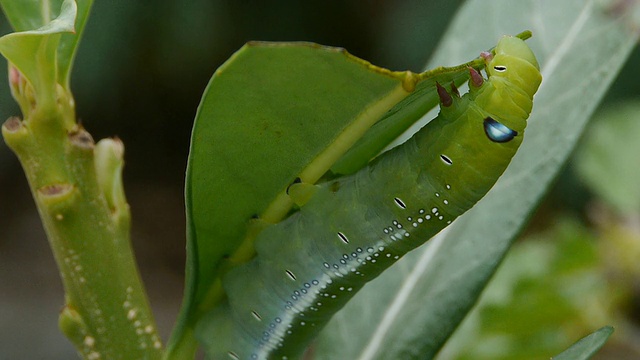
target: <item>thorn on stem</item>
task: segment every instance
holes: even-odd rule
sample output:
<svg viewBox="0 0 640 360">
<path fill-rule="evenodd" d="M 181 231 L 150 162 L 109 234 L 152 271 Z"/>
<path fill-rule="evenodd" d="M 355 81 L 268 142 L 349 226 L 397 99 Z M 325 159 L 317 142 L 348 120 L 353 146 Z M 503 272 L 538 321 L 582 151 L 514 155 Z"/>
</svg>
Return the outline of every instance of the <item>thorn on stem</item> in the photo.
<svg viewBox="0 0 640 360">
<path fill-rule="evenodd" d="M 452 81 L 450 86 L 451 86 L 452 93 L 457 97 L 460 98 L 460 94 L 458 89 L 453 81 Z"/>
<path fill-rule="evenodd" d="M 481 57 L 486 61 L 484 62 L 489 63 L 493 58 L 494 57 L 492 53 L 490 52 L 484 51 L 480 53 L 480 57 Z"/>
<path fill-rule="evenodd" d="M 52 185 L 48 185 L 40 188 L 38 191 L 41 195 L 48 197 L 52 197 L 61 196 L 70 193 L 74 187 L 70 184 L 54 184 Z"/>
<path fill-rule="evenodd" d="M 438 82 L 436 82 L 437 92 L 440 99 L 441 104 L 445 107 L 449 107 L 453 104 L 453 100 L 451 96 L 446 90 L 445 88 L 441 86 Z"/>
<path fill-rule="evenodd" d="M 12 86 L 17 87 L 19 86 L 21 78 L 21 75 L 18 69 L 14 66 L 10 66 L 9 73 L 9 81 Z"/>
<path fill-rule="evenodd" d="M 19 131 L 22 126 L 22 122 L 19 117 L 13 116 L 6 120 L 4 124 L 4 128 L 9 132 L 15 132 Z"/>
<path fill-rule="evenodd" d="M 81 128 L 69 134 L 69 139 L 72 144 L 82 149 L 89 150 L 94 149 L 94 141 L 92 137 L 88 132 Z"/>
<path fill-rule="evenodd" d="M 471 85 L 475 87 L 480 87 L 484 82 L 484 80 L 481 74 L 475 69 L 471 67 L 469 67 Z"/>
</svg>

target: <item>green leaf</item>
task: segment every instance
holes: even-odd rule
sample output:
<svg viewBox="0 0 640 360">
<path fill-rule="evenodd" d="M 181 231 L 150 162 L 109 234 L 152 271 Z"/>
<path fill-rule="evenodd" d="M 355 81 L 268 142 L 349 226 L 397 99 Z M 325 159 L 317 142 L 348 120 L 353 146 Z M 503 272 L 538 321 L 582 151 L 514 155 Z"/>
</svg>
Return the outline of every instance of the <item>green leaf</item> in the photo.
<svg viewBox="0 0 640 360">
<path fill-rule="evenodd" d="M 581 339 L 569 348 L 558 355 L 552 358 L 552 360 L 589 360 L 605 343 L 614 331 L 613 327 L 609 326 L 605 326 L 591 334 Z"/>
<path fill-rule="evenodd" d="M 539 2 L 531 0 L 514 3 L 506 0 L 484 1 L 468 1 L 461 9 L 444 39 L 432 65 L 467 57 L 478 48 L 493 43 L 502 35 L 516 32 L 524 28 L 532 29 L 534 36 L 529 42 L 542 66 L 543 83 L 534 101 L 534 108 L 522 146 L 504 175 L 484 199 L 424 247 L 413 252 L 369 284 L 334 318 L 321 335 L 314 349 L 314 359 L 421 359 L 433 357 L 473 305 L 507 250 L 569 155 L 588 120 L 637 41 L 638 35 L 630 18 L 612 14 L 600 1 Z M 483 22 L 478 19 L 501 19 Z"/>
<path fill-rule="evenodd" d="M 430 108 L 435 92 L 435 82 L 465 81 L 469 66 L 479 67 L 483 61 L 477 59 L 453 68 L 440 68 L 421 74 L 394 72 L 374 66 L 339 49 L 304 43 L 248 43 L 215 73 L 203 97 L 194 126 L 188 170 L 186 195 L 189 232 L 186 299 L 181 322 L 174 337 L 175 342 L 182 328 L 216 303 L 222 294 L 218 278 L 221 259 L 227 257 L 224 266 L 232 266 L 253 257 L 252 237 L 266 225 L 280 221 L 289 213 L 293 205 L 285 193 L 288 186 L 298 178 L 307 183 L 314 183 L 374 124 L 388 111 L 394 114 L 385 120 L 385 124 L 399 128 L 401 132 Z M 394 138 L 376 137 L 370 140 L 376 149 L 362 152 L 350 158 L 362 165 Z M 423 97 L 407 97 L 416 89 Z"/>
<path fill-rule="evenodd" d="M 22 74 L 30 81 L 38 93 L 39 89 L 50 87 L 57 81 L 65 90 L 69 91 L 70 72 L 80 36 L 83 30 L 93 1 L 89 0 L 18 1 L 12 0 L 0 0 L 0 4 L 5 14 L 16 32 L 0 38 L 0 52 L 19 69 Z M 46 63 L 40 59 L 54 58 L 53 54 L 57 55 L 55 64 L 51 62 Z M 34 63 L 34 54 L 39 54 Z"/>
</svg>

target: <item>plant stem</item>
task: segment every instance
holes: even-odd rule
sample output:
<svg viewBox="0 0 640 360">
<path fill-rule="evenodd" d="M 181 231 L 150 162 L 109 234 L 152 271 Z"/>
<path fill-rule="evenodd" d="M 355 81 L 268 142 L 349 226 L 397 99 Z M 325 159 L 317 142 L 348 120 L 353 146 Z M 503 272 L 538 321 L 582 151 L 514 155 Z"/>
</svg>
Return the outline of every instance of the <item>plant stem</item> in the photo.
<svg viewBox="0 0 640 360">
<path fill-rule="evenodd" d="M 104 140 L 96 145 L 90 135 L 75 122 L 73 100 L 70 94 L 58 87 L 57 103 L 50 106 L 32 103 L 24 121 L 14 116 L 7 120 L 2 127 L 3 138 L 19 159 L 25 172 L 43 224 L 60 271 L 66 294 L 66 305 L 60 316 L 60 327 L 85 359 L 160 359 L 162 354 L 162 347 L 144 289 L 136 266 L 129 238 L 130 215 L 122 187 L 121 179 L 123 147 L 120 141 Z"/>
</svg>

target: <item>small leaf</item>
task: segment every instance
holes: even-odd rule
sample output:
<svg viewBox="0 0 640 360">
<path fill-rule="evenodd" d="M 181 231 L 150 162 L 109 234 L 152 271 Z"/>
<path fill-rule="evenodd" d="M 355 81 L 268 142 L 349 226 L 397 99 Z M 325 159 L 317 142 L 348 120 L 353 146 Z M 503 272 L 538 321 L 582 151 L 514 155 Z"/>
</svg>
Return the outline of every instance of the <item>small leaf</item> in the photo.
<svg viewBox="0 0 640 360">
<path fill-rule="evenodd" d="M 593 333 L 581 339 L 566 350 L 556 356 L 552 357 L 552 360 L 589 360 L 605 343 L 614 331 L 613 327 L 609 326 L 601 328 Z"/>
<path fill-rule="evenodd" d="M 56 65 L 57 53 L 61 34 L 67 32 L 74 32 L 74 24 L 77 12 L 76 2 L 72 0 L 64 0 L 59 16 L 45 23 L 41 27 L 9 34 L 0 38 L 0 53 L 19 70 L 20 76 L 24 76 L 32 86 L 36 97 L 40 102 L 52 105 L 55 100 L 56 93 L 57 71 Z M 32 7 L 21 8 L 17 6 L 12 8 L 11 15 L 19 17 L 18 10 L 24 10 L 35 11 Z M 25 22 L 19 26 L 30 25 L 36 21 Z M 27 13 L 23 16 L 30 18 Z M 46 16 L 51 14 L 40 14 Z"/>
<path fill-rule="evenodd" d="M 54 12 L 61 11 L 57 18 L 66 22 L 61 28 L 61 32 L 66 32 L 61 38 L 58 46 L 57 55 L 57 63 L 58 81 L 65 89 L 69 90 L 70 73 L 74 56 L 92 4 L 94 0 L 83 0 L 71 1 L 67 0 L 39 1 L 28 1 L 0 0 L 3 11 L 16 32 L 26 32 L 41 28 L 47 25 L 53 19 L 57 17 Z M 72 7 L 76 14 L 71 17 L 71 13 Z M 75 2 L 75 6 L 72 6 L 72 2 Z"/>
</svg>

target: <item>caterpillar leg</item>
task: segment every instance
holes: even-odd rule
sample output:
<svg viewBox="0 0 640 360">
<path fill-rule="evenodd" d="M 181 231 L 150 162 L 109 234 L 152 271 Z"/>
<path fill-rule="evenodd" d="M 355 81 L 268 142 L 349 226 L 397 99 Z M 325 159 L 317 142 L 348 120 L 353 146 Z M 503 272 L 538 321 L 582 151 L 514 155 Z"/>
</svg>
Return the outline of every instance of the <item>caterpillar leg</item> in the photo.
<svg viewBox="0 0 640 360">
<path fill-rule="evenodd" d="M 317 191 L 319 187 L 316 185 L 302 182 L 299 178 L 288 187 L 286 192 L 289 195 L 296 205 L 300 207 L 306 204 L 313 196 Z"/>
</svg>

